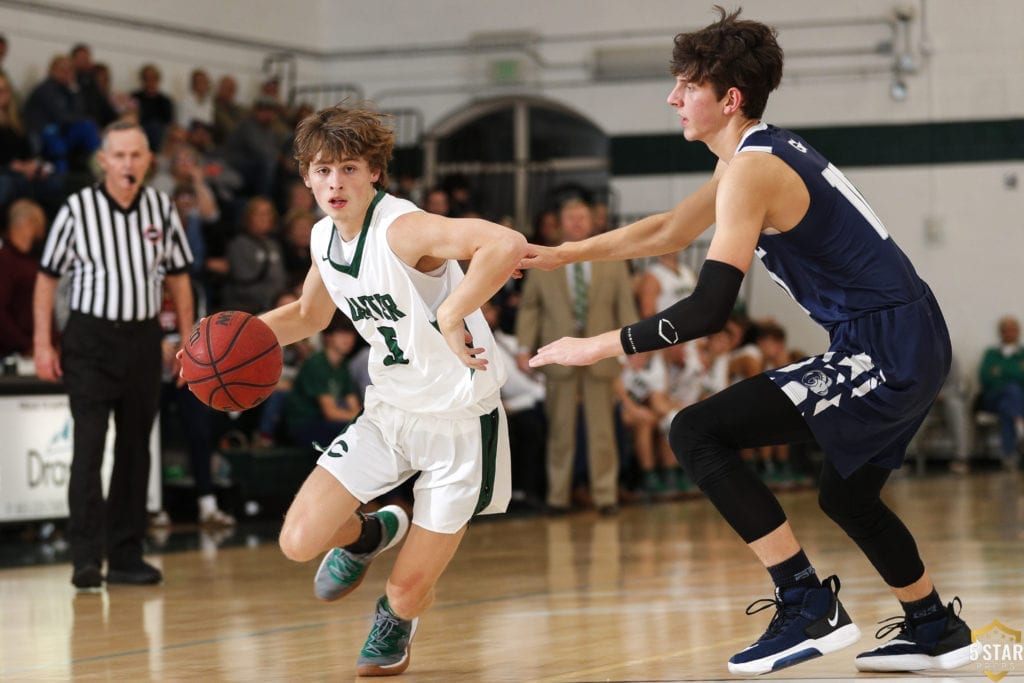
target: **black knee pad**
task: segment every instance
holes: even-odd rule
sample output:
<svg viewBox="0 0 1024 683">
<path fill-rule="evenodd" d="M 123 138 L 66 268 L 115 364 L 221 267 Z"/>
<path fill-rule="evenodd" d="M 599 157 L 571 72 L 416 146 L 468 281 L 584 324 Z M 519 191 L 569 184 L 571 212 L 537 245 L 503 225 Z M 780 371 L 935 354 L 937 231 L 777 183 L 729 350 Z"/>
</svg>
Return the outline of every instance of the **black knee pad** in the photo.
<svg viewBox="0 0 1024 683">
<path fill-rule="evenodd" d="M 678 412 L 672 421 L 668 437 L 670 446 L 677 460 L 692 482 L 699 483 L 701 471 L 699 454 L 710 438 L 700 421 L 694 418 L 696 411 L 696 406 L 691 406 Z"/>
<path fill-rule="evenodd" d="M 823 512 L 839 526 L 852 538 L 861 538 L 872 533 L 889 511 L 878 497 L 867 496 L 856 499 L 846 495 L 842 492 L 821 487 L 818 493 L 818 503 Z"/>
<path fill-rule="evenodd" d="M 698 403 L 680 411 L 673 419 L 669 434 L 669 443 L 678 461 L 692 482 L 703 488 L 703 482 L 721 477 L 727 470 L 744 465 L 737 455 L 716 436 L 713 429 L 714 419 L 710 411 L 704 410 L 702 405 Z"/>
</svg>

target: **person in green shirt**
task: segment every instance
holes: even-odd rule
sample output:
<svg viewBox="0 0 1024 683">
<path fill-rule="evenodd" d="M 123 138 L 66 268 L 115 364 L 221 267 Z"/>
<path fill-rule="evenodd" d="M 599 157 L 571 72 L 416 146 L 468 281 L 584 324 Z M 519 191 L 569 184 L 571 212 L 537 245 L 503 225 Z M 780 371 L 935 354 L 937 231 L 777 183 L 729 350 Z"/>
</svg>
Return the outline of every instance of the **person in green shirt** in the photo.
<svg viewBox="0 0 1024 683">
<path fill-rule="evenodd" d="M 999 320 L 998 329 L 1001 344 L 985 350 L 979 370 L 981 393 L 981 408 L 998 414 L 1004 466 L 1011 470 L 1017 467 L 1017 447 L 1024 439 L 1024 350 L 1020 343 L 1020 323 L 1014 316 L 1005 316 Z"/>
<path fill-rule="evenodd" d="M 356 332 L 350 320 L 339 311 L 322 333 L 323 349 L 306 360 L 295 379 L 292 390 L 288 397 L 285 415 L 289 436 L 295 445 L 328 444 L 363 410 L 356 386 L 348 370 L 347 358 L 356 344 Z"/>
</svg>

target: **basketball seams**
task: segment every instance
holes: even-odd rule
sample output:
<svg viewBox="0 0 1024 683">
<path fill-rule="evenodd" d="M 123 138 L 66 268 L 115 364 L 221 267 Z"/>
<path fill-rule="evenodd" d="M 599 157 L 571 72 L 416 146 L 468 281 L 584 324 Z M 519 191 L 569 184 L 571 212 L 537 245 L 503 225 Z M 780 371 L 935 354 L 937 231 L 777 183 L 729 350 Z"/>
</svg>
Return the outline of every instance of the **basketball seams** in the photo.
<svg viewBox="0 0 1024 683">
<path fill-rule="evenodd" d="M 253 320 L 255 316 L 249 315 L 243 319 L 242 324 L 235 330 L 234 335 L 223 350 L 221 357 L 212 360 L 216 362 L 230 355 L 234 348 L 234 347 L 246 326 Z"/>
<path fill-rule="evenodd" d="M 210 315 L 198 327 L 199 335 L 204 338 L 198 347 L 185 346 L 185 355 L 193 371 L 206 372 L 205 376 L 190 378 L 186 376 L 190 389 L 206 404 L 223 411 L 244 411 L 262 403 L 278 384 L 281 368 L 282 350 L 271 330 L 260 320 L 253 324 L 257 328 L 248 341 L 242 335 L 249 327 L 249 323 L 257 317 L 239 310 Z M 268 331 L 271 342 L 262 350 L 252 354 L 253 343 L 266 338 Z M 226 369 L 217 365 L 229 359 L 238 363 Z M 205 350 L 207 354 L 207 362 L 196 358 Z M 277 375 L 271 382 L 264 381 L 276 370 Z M 227 315 L 221 319 L 222 325 L 215 324 L 219 317 Z M 215 346 L 221 352 L 214 356 Z M 238 380 L 232 377 L 240 374 Z M 237 362 L 238 357 L 245 359 Z M 262 380 L 255 383 L 252 379 Z"/>
<path fill-rule="evenodd" d="M 208 367 L 213 368 L 214 372 L 208 375 L 194 379 L 188 380 L 190 384 L 200 383 L 208 381 L 215 378 L 219 378 L 223 375 L 229 374 L 244 367 L 264 358 L 268 353 L 272 353 L 280 346 L 276 343 L 256 355 L 247 359 L 238 365 L 223 369 L 218 369 L 214 363 L 203 364 L 203 367 Z"/>
</svg>

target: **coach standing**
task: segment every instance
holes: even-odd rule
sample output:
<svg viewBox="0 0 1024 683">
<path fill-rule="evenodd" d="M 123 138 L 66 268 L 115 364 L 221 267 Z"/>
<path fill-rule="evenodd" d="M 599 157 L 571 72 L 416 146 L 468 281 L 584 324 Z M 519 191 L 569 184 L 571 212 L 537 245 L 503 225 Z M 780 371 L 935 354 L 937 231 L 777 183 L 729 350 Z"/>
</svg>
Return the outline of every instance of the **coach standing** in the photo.
<svg viewBox="0 0 1024 683">
<path fill-rule="evenodd" d="M 142 560 L 143 540 L 147 526 L 146 496 L 150 465 L 149 438 L 158 409 L 161 375 L 161 328 L 157 319 L 165 283 L 173 298 L 182 340 L 188 338 L 194 316 L 188 270 L 192 259 L 181 224 L 169 196 L 141 184 L 153 158 L 143 131 L 136 123 L 117 122 L 105 129 L 98 160 L 104 175 L 102 182 L 71 195 L 60 209 L 47 238 L 34 295 L 34 358 L 38 377 L 53 382 L 63 377 L 74 422 L 73 451 L 68 495 L 69 513 L 68 533 L 73 565 L 72 583 L 80 590 L 97 590 L 102 584 L 101 564 L 107 557 L 107 583 L 155 584 L 163 580 L 159 570 Z M 55 293 L 60 275 L 70 271 L 70 315 L 62 337 L 59 357 L 51 342 Z M 113 468 L 106 502 L 103 497 L 100 474 L 107 429 L 111 411 L 116 431 Z"/>
</svg>

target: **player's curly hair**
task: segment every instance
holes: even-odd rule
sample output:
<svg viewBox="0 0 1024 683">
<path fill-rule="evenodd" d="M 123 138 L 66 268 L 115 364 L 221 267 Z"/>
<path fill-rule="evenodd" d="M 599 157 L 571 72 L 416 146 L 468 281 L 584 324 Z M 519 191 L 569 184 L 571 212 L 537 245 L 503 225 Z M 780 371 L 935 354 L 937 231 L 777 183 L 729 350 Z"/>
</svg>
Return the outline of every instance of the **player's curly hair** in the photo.
<svg viewBox="0 0 1024 683">
<path fill-rule="evenodd" d="M 714 8 L 719 14 L 719 20 L 702 29 L 689 33 L 680 33 L 675 37 L 671 65 L 672 75 L 694 83 L 710 83 L 719 99 L 733 86 L 743 94 L 742 113 L 750 119 L 759 119 L 765 110 L 769 93 L 780 85 L 783 65 L 783 51 L 777 42 L 775 29 L 760 22 L 738 19 L 741 9 L 728 13 L 719 5 Z"/>
<path fill-rule="evenodd" d="M 394 149 L 394 135 L 392 130 L 385 122 L 390 116 L 373 110 L 369 103 L 360 103 L 355 106 L 341 103 L 322 109 L 304 118 L 297 127 L 294 144 L 294 157 L 298 162 L 301 175 L 306 176 L 310 165 L 319 158 L 323 162 L 331 163 L 351 159 L 364 159 L 372 171 L 379 171 L 380 175 L 374 187 L 385 190 L 388 186 L 387 168 Z"/>
</svg>

